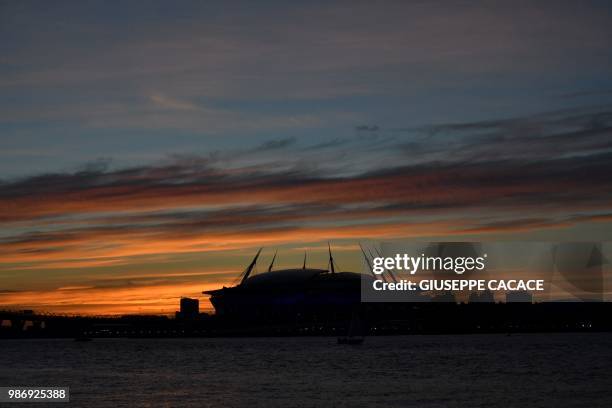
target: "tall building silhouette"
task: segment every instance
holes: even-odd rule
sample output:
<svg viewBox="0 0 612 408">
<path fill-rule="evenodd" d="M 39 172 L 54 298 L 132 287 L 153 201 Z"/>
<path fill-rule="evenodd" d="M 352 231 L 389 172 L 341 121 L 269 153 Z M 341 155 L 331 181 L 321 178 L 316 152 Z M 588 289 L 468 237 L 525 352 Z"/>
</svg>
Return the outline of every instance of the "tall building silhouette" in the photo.
<svg viewBox="0 0 612 408">
<path fill-rule="evenodd" d="M 180 310 L 177 314 L 177 317 L 188 319 L 191 318 L 197 318 L 199 315 L 199 300 L 191 298 L 184 297 L 180 299 Z"/>
</svg>

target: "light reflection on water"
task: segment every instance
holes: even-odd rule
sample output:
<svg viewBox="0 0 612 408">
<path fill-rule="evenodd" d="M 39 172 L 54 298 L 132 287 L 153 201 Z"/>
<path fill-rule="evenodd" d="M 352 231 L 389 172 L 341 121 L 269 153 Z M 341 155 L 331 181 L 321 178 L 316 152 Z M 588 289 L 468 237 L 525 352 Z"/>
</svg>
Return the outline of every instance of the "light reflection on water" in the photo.
<svg viewBox="0 0 612 408">
<path fill-rule="evenodd" d="M 611 407 L 612 334 L 520 334 L 511 336 L 493 335 L 369 337 L 362 346 L 338 345 L 333 337 L 303 338 L 130 339 L 102 339 L 81 343 L 70 340 L 1 340 L 0 385 L 43 386 L 71 386 L 71 402 L 65 406 L 112 407 L 292 406 L 417 406 L 444 407 L 448 406 Z"/>
</svg>

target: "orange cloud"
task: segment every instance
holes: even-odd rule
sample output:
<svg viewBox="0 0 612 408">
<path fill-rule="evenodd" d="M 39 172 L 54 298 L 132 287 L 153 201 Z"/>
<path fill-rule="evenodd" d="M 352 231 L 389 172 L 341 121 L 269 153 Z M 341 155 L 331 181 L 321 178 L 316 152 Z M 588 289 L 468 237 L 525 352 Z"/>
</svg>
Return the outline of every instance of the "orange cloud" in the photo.
<svg viewBox="0 0 612 408">
<path fill-rule="evenodd" d="M 35 290 L 5 293 L 0 293 L 0 303 L 6 308 L 26 308 L 57 313 L 104 314 L 170 314 L 177 310 L 180 297 L 185 296 L 202 298 L 201 291 L 218 288 L 217 284 L 205 284 L 199 283 L 168 284 L 162 285 L 133 287 L 83 288 L 62 288 L 54 290 Z M 211 306 L 206 299 L 202 299 L 201 311 L 211 311 Z"/>
</svg>

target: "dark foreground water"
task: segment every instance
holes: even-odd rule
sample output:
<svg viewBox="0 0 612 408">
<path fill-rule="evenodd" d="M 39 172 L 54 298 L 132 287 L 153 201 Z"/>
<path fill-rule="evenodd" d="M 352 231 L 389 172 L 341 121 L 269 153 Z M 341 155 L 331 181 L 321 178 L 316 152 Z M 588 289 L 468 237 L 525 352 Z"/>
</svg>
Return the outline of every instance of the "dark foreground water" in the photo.
<svg viewBox="0 0 612 408">
<path fill-rule="evenodd" d="M 493 407 L 612 407 L 612 334 L 528 334 L 508 336 L 490 335 L 369 337 L 362 346 L 337 345 L 335 338 L 143 339 L 106 339 L 83 343 L 66 340 L 16 340 L 0 341 L 0 386 L 71 386 L 71 402 L 54 406 L 103 407 L 145 407 L 312 406 Z"/>
</svg>

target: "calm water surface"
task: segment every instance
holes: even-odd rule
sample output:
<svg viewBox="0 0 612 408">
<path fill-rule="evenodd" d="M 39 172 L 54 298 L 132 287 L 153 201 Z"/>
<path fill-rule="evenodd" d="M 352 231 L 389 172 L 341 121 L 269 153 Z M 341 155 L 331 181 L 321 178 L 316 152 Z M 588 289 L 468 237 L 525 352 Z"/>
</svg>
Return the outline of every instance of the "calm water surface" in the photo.
<svg viewBox="0 0 612 408">
<path fill-rule="evenodd" d="M 84 344 L 68 340 L 1 340 L 0 385 L 71 386 L 71 402 L 54 406 L 93 407 L 234 407 L 253 406 L 312 407 L 316 406 L 487 407 L 612 407 L 612 334 L 531 334 L 510 336 L 493 335 L 371 337 L 361 346 L 338 345 L 335 338 L 152 339 L 98 339 Z"/>
</svg>

